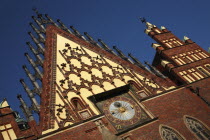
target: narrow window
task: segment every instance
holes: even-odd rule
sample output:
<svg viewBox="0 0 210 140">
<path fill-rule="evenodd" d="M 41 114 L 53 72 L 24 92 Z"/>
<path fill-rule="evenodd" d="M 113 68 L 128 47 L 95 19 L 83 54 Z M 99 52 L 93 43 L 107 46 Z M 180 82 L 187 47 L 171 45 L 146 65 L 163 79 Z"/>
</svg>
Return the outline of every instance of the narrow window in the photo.
<svg viewBox="0 0 210 140">
<path fill-rule="evenodd" d="M 204 75 L 206 76 L 210 76 L 210 75 L 204 68 L 200 67 L 196 68 Z"/>
<path fill-rule="evenodd" d="M 80 110 L 84 109 L 84 105 L 83 104 L 79 98 L 72 98 L 72 100 L 71 101 L 74 106 L 76 110 Z"/>
<path fill-rule="evenodd" d="M 162 33 L 157 29 L 154 30 L 158 33 Z"/>
<path fill-rule="evenodd" d="M 197 136 L 197 138 L 199 138 L 201 140 L 209 140 L 210 138 L 210 132 L 209 128 L 206 127 L 202 122 L 197 120 L 197 119 L 187 116 L 185 116 L 185 123 L 189 130 Z"/>
<path fill-rule="evenodd" d="M 183 59 L 188 63 L 190 63 L 192 61 L 188 58 L 187 58 L 185 53 L 179 55 L 182 56 Z"/>
<path fill-rule="evenodd" d="M 179 65 L 183 65 L 183 63 L 179 60 L 178 56 L 173 56 L 172 59 L 174 59 Z"/>
<path fill-rule="evenodd" d="M 202 51 L 200 49 L 199 51 L 200 53 L 207 57 L 209 57 L 209 55 L 208 55 Z"/>
<path fill-rule="evenodd" d="M 184 45 L 179 41 L 176 42 L 180 45 Z"/>
<path fill-rule="evenodd" d="M 199 77 L 202 79 L 203 78 L 205 78 L 201 75 L 196 71 L 194 70 L 196 69 L 192 69 L 193 73 L 194 73 Z"/>
<path fill-rule="evenodd" d="M 188 75 L 186 71 L 179 72 L 179 73 L 182 77 L 183 75 L 183 79 L 184 78 L 190 83 L 195 81 L 195 79 L 191 76 L 189 74 Z"/>
<path fill-rule="evenodd" d="M 195 61 L 192 59 L 188 56 L 185 57 L 190 60 L 191 62 Z"/>
<path fill-rule="evenodd" d="M 185 140 L 185 138 L 174 129 L 170 127 L 166 126 L 162 126 L 161 124 L 159 131 L 160 131 L 160 134 L 163 140 Z"/>
<path fill-rule="evenodd" d="M 210 65 L 209 64 L 207 65 L 204 66 L 209 70 L 210 70 Z"/>
</svg>

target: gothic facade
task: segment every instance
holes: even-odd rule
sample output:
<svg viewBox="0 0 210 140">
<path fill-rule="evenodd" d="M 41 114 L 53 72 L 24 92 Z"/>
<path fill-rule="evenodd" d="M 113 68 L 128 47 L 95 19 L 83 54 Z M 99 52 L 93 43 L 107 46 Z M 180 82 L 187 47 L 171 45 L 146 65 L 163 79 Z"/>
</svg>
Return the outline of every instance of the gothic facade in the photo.
<svg viewBox="0 0 210 140">
<path fill-rule="evenodd" d="M 5 140 L 11 140 L 15 139 L 22 140 L 42 139 L 51 140 L 75 140 L 73 139 L 98 140 L 134 140 L 138 139 L 145 140 L 206 140 L 210 139 L 210 89 L 209 85 L 210 79 L 210 54 L 187 37 L 181 40 L 165 27 L 159 28 L 148 22 L 144 21 L 146 25 L 145 33 L 157 42 L 151 45 L 156 51 L 153 63 L 144 65 L 131 54 L 127 57 L 120 49 L 115 46 L 111 50 L 100 38 L 97 43 L 88 33 L 81 34 L 72 26 L 68 28 L 58 19 L 56 23 L 47 15 L 40 14 L 35 10 L 37 15 L 32 17 L 36 25 L 30 22 L 33 32 L 29 32 L 32 42 L 26 42 L 32 52 L 24 54 L 33 69 L 32 73 L 24 64 L 23 68 L 31 83 L 26 83 L 23 79 L 19 80 L 32 104 L 28 106 L 25 101 L 25 95 L 16 95 L 20 102 L 20 107 L 24 114 L 26 119 L 21 118 L 19 114 L 11 109 L 6 99 L 3 100 L 0 105 L 0 139 Z M 39 122 L 35 122 L 34 113 L 38 114 L 39 118 Z M 32 59 L 31 54 L 35 56 L 36 60 Z M 33 85 L 32 89 L 28 85 Z"/>
</svg>

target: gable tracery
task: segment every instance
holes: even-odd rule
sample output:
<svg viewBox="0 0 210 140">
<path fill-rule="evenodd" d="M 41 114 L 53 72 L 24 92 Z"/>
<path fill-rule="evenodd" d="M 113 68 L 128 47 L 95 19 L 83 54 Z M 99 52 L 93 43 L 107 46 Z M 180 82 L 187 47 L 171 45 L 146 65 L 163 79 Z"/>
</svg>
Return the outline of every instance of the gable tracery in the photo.
<svg viewBox="0 0 210 140">
<path fill-rule="evenodd" d="M 93 106 L 87 98 L 92 95 L 96 94 L 116 88 L 127 84 L 129 80 L 133 80 L 136 83 L 150 95 L 163 91 L 165 90 L 158 85 L 152 80 L 144 77 L 130 69 L 126 68 L 122 65 L 115 62 L 95 52 L 88 50 L 85 46 L 80 46 L 75 43 L 61 43 L 64 44 L 64 48 L 60 44 L 57 49 L 57 71 L 56 73 L 57 77 L 55 82 L 56 88 L 56 95 L 57 93 L 55 104 L 55 119 L 59 125 L 59 127 L 65 126 L 79 121 L 92 116 L 99 113 Z M 79 99 L 79 102 L 84 104 L 83 108 L 79 111 L 75 111 L 75 105 L 71 100 L 75 97 Z M 65 112 L 69 109 L 70 111 Z"/>
</svg>

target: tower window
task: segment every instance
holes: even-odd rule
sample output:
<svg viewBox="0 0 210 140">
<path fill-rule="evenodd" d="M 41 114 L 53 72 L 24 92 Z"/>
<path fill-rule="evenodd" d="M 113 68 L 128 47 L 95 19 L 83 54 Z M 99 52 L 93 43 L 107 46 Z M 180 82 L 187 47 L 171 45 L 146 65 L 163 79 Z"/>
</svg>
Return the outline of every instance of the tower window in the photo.
<svg viewBox="0 0 210 140">
<path fill-rule="evenodd" d="M 209 70 L 210 70 L 210 65 L 208 64 L 204 66 Z"/>
<path fill-rule="evenodd" d="M 172 60 L 173 59 L 180 65 L 186 64 L 182 59 L 177 56 L 172 56 Z"/>
<path fill-rule="evenodd" d="M 185 117 L 185 123 L 189 130 L 197 136 L 197 138 L 199 138 L 201 140 L 207 140 L 207 139 L 209 140 L 210 138 L 210 130 L 201 122 L 194 118 L 190 117 Z"/>
<path fill-rule="evenodd" d="M 17 139 L 16 135 L 13 129 L 12 128 L 11 124 L 8 124 L 0 126 L 0 131 L 4 139 L 5 140 L 12 140 Z"/>
<path fill-rule="evenodd" d="M 210 76 L 210 75 L 205 69 L 201 67 L 197 67 L 197 68 L 204 76 L 205 74 L 205 78 L 206 77 Z"/>
<path fill-rule="evenodd" d="M 190 83 L 195 81 L 195 79 L 190 75 L 186 73 L 188 72 L 185 71 L 179 72 L 179 74 L 186 80 Z"/>
<path fill-rule="evenodd" d="M 199 80 L 203 78 L 205 78 L 201 75 L 196 71 L 194 70 L 196 69 L 190 69 L 187 71 L 191 72 L 191 74 Z"/>
<path fill-rule="evenodd" d="M 182 134 L 180 134 L 175 130 L 174 129 L 167 126 L 160 126 L 160 134 L 163 140 L 185 140 L 183 136 L 180 135 Z"/>
</svg>

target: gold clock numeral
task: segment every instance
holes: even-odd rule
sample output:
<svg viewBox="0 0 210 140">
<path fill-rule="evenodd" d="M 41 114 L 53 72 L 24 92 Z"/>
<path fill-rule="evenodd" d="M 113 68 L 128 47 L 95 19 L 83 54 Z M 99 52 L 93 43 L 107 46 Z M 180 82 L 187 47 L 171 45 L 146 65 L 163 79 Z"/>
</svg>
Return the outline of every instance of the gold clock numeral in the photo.
<svg viewBox="0 0 210 140">
<path fill-rule="evenodd" d="M 114 126 L 119 130 L 123 128 L 121 127 L 123 126 L 119 125 Z"/>
</svg>

